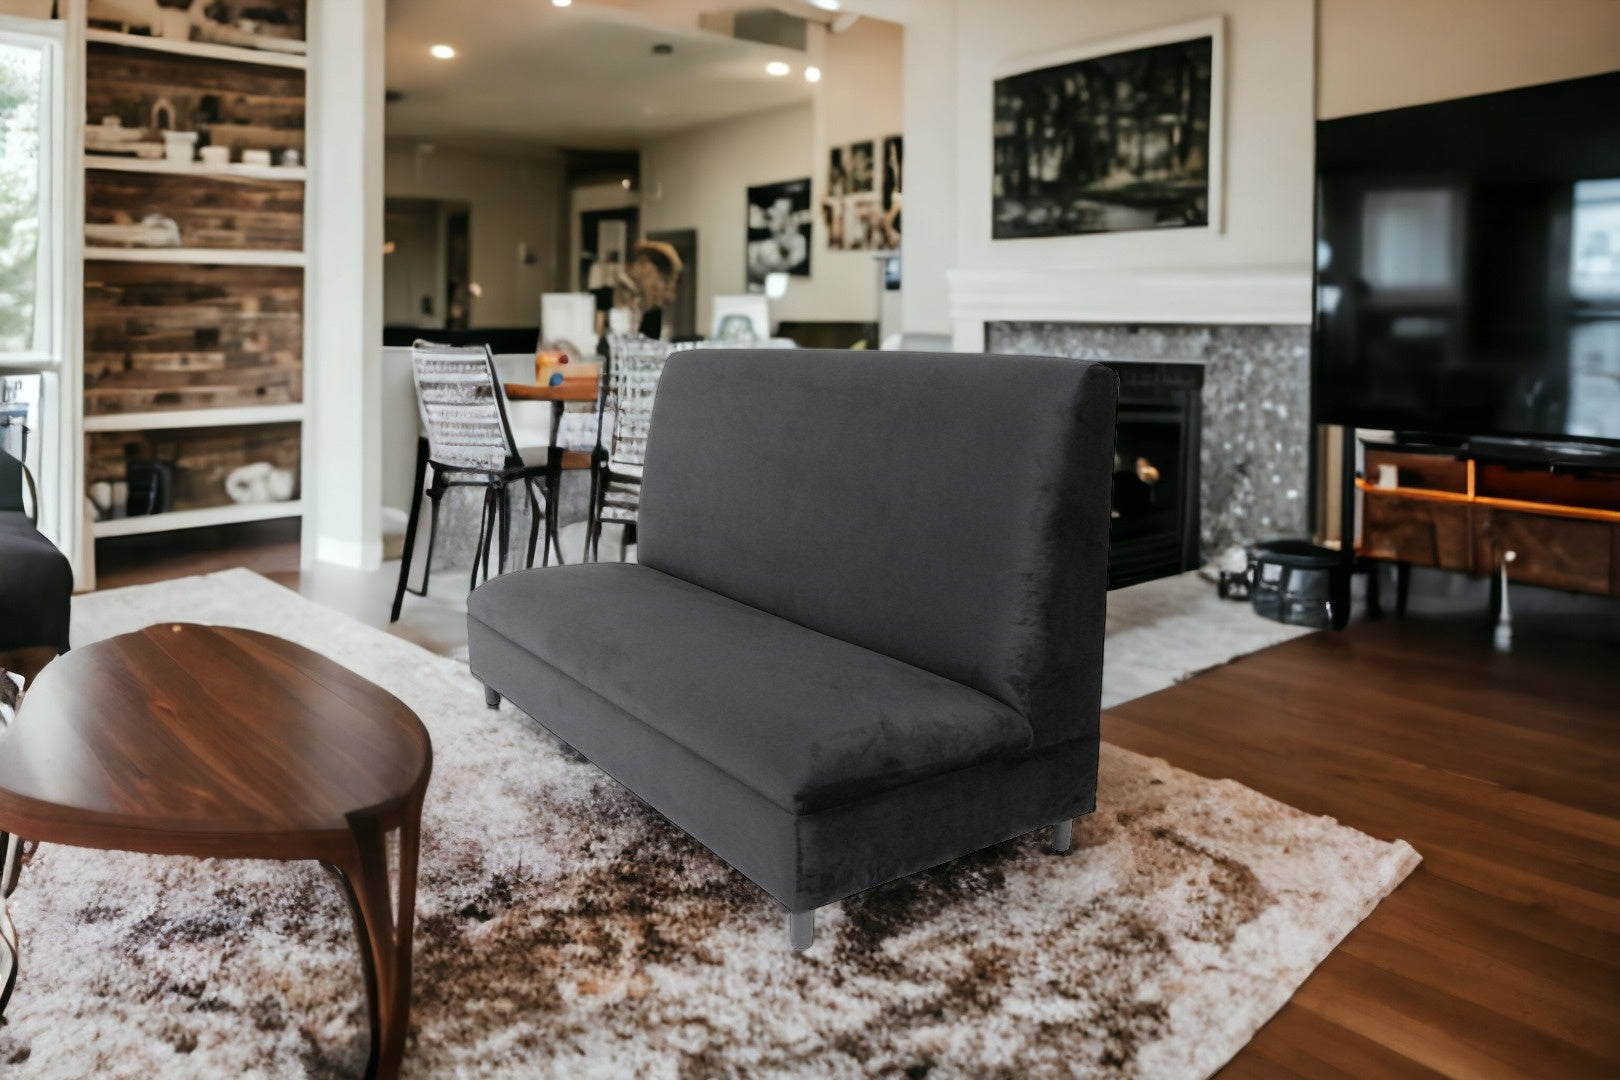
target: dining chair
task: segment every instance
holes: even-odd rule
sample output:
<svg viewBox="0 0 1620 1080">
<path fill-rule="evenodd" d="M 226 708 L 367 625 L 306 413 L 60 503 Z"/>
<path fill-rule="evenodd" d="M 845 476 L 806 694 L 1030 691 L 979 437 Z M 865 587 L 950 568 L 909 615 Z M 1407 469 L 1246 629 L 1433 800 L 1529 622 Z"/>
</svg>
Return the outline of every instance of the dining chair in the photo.
<svg viewBox="0 0 1620 1080">
<path fill-rule="evenodd" d="M 528 500 L 530 525 L 525 566 L 533 567 L 539 536 L 550 536 L 553 509 L 546 493 L 554 490 L 560 461 L 545 448 L 520 450 L 512 432 L 493 356 L 487 346 L 445 346 L 419 340 L 412 347 L 413 372 L 425 438 L 419 439 L 414 491 L 390 622 L 399 620 L 405 592 L 426 597 L 442 498 L 455 487 L 483 488 L 484 496 L 469 588 L 477 586 L 481 567 L 485 581 L 489 576 L 489 551 L 492 541 L 497 548 L 497 575 L 507 567 L 511 511 L 510 487 L 520 484 Z M 424 494 L 432 506 L 420 589 L 409 587 L 408 578 Z M 541 564 L 549 564 L 551 547 L 548 542 Z"/>
<path fill-rule="evenodd" d="M 703 346 L 701 342 L 676 345 L 635 334 L 610 337 L 608 358 L 602 375 L 597 448 L 586 550 L 591 561 L 599 561 L 599 547 L 604 523 L 620 523 L 624 528 L 619 560 L 624 561 L 629 546 L 635 543 L 646 442 L 657 384 L 670 353 Z"/>
</svg>

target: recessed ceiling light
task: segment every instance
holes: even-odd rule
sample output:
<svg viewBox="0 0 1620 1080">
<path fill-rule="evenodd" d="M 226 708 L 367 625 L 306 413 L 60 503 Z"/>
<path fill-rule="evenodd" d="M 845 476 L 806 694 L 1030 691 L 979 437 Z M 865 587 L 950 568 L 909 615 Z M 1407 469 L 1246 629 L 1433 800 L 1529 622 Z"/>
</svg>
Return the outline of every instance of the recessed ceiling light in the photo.
<svg viewBox="0 0 1620 1080">
<path fill-rule="evenodd" d="M 788 75 L 791 70 L 790 65 L 782 61 L 772 61 L 766 64 L 766 72 L 773 76 L 780 77 Z"/>
<path fill-rule="evenodd" d="M 809 0 L 814 6 L 823 10 L 832 11 L 836 11 L 840 9 L 841 5 L 840 0 Z"/>
<path fill-rule="evenodd" d="M 629 190 L 632 186 L 632 181 L 628 178 L 621 179 L 621 187 L 625 190 Z"/>
<path fill-rule="evenodd" d="M 453 58 L 457 55 L 455 50 L 452 46 L 445 44 L 436 44 L 431 46 L 429 52 L 435 58 L 442 60 L 448 60 Z"/>
<path fill-rule="evenodd" d="M 813 66 L 808 66 L 804 72 L 804 77 L 807 82 L 814 83 L 818 83 L 822 77 L 822 73 L 819 67 Z"/>
<path fill-rule="evenodd" d="M 570 6 L 573 0 L 552 0 L 553 6 L 560 8 L 565 8 Z"/>
</svg>

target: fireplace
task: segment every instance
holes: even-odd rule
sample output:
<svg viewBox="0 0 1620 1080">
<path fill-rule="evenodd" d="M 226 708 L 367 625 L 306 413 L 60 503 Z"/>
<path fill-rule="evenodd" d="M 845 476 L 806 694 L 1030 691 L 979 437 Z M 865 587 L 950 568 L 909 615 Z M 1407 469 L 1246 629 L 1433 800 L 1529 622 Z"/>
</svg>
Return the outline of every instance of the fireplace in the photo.
<svg viewBox="0 0 1620 1080">
<path fill-rule="evenodd" d="M 1123 511 L 1115 532 L 1115 585 L 1195 566 L 1235 545 L 1308 534 L 1307 501 L 1310 434 L 1308 400 L 1309 325 L 1301 324 L 1159 323 L 1006 321 L 984 318 L 982 340 L 963 334 L 963 345 L 995 353 L 1083 358 L 1110 364 L 1121 376 L 1120 435 L 1123 467 L 1143 455 L 1160 471 L 1158 502 L 1135 506 L 1142 521 L 1126 525 Z M 1181 527 L 1196 529 L 1196 549 L 1177 548 L 1179 561 L 1143 570 L 1151 546 L 1164 556 L 1167 543 L 1149 544 L 1144 534 L 1168 531 L 1171 504 L 1184 509 Z M 1179 421 L 1184 438 L 1176 444 L 1196 455 L 1173 480 L 1155 454 L 1167 454 L 1170 427 Z M 1185 487 L 1186 500 L 1166 504 L 1167 494 Z M 1121 485 L 1124 495 L 1143 497 L 1127 477 Z M 1139 438 L 1151 445 L 1146 455 L 1127 444 Z"/>
<path fill-rule="evenodd" d="M 1121 384 L 1117 419 L 1108 587 L 1114 589 L 1182 572 L 1199 566 L 1201 399 L 1204 371 L 1198 364 L 1117 362 L 1107 364 L 1120 375 Z"/>
</svg>

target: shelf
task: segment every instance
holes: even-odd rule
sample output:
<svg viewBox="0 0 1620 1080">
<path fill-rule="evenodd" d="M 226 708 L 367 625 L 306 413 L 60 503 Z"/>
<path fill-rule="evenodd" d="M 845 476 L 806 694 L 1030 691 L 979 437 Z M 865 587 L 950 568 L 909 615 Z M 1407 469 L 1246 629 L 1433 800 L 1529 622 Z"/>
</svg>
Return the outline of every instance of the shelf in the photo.
<svg viewBox="0 0 1620 1080">
<path fill-rule="evenodd" d="M 85 246 L 84 257 L 86 261 L 108 261 L 173 264 L 303 267 L 306 261 L 303 251 L 273 250 L 185 248 L 122 248 Z"/>
<path fill-rule="evenodd" d="M 1620 511 L 1474 494 L 1474 495 L 1418 488 L 1382 487 L 1358 477 L 1355 486 L 1365 494 L 1394 496 L 1425 501 L 1458 503 L 1558 517 L 1585 520 L 1620 523 Z"/>
<path fill-rule="evenodd" d="M 182 41 L 152 36 L 133 35 L 110 31 L 91 29 L 85 33 L 88 42 L 205 58 L 288 68 L 307 69 L 308 60 L 306 55 L 200 42 Z"/>
<path fill-rule="evenodd" d="M 112 171 L 190 176 L 255 179 L 276 181 L 301 182 L 307 180 L 307 169 L 303 167 L 254 166 L 237 163 L 215 166 L 196 161 L 186 163 L 169 161 L 166 157 L 156 159 L 88 153 L 84 157 L 85 168 Z"/>
<path fill-rule="evenodd" d="M 302 516 L 302 501 L 292 501 L 257 504 L 233 504 L 217 507 L 104 520 L 92 523 L 92 534 L 97 539 L 284 518 Z"/>
<path fill-rule="evenodd" d="M 300 403 L 260 406 L 212 408 L 85 416 L 83 426 L 84 432 L 103 432 L 165 430 L 212 427 L 242 426 L 252 424 L 298 422 L 305 419 L 305 406 Z"/>
</svg>

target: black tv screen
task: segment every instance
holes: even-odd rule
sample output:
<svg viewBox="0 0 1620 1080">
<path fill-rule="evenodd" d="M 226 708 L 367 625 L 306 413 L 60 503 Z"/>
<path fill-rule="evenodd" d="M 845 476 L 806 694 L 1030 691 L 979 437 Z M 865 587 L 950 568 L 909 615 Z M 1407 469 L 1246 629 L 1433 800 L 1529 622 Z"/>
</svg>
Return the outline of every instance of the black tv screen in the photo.
<svg viewBox="0 0 1620 1080">
<path fill-rule="evenodd" d="M 1437 436 L 1486 436 L 1620 443 L 1620 72 L 1476 97 L 1325 121 L 1317 124 L 1317 220 L 1313 408 L 1317 421 Z"/>
</svg>

